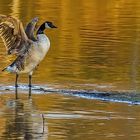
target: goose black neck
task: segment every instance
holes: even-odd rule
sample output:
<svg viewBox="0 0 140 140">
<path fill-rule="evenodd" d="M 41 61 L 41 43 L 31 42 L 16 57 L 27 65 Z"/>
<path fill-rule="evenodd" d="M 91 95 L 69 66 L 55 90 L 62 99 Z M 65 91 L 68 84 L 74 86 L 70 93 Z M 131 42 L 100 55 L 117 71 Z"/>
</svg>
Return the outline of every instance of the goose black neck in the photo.
<svg viewBox="0 0 140 140">
<path fill-rule="evenodd" d="M 45 23 L 43 23 L 39 28 L 37 32 L 37 34 L 44 34 L 45 27 Z"/>
</svg>

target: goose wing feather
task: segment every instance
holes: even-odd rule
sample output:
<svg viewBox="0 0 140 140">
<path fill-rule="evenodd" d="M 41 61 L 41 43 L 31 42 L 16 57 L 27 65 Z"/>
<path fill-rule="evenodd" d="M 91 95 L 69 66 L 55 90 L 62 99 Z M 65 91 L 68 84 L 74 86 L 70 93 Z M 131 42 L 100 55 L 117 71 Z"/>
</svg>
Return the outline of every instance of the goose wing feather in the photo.
<svg viewBox="0 0 140 140">
<path fill-rule="evenodd" d="M 34 41 L 37 41 L 36 36 L 35 38 L 34 33 L 37 29 L 36 25 L 38 21 L 38 17 L 36 17 L 32 19 L 27 25 L 25 29 L 25 32 L 28 38 Z"/>
<path fill-rule="evenodd" d="M 29 39 L 26 34 L 22 24 L 21 21 L 13 17 L 4 15 L 0 15 L 0 36 L 2 39 L 7 50 L 7 53 L 10 54 L 22 55 L 27 52 L 30 47 L 32 43 L 32 40 Z"/>
</svg>

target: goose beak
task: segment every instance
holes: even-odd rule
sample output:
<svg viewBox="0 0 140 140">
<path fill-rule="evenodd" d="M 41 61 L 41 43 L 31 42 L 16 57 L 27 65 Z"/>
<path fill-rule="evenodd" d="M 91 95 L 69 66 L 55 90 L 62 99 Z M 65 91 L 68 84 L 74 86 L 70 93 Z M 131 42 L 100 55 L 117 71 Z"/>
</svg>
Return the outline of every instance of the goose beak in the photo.
<svg viewBox="0 0 140 140">
<path fill-rule="evenodd" d="M 52 25 L 51 28 L 58 28 L 56 26 Z"/>
</svg>

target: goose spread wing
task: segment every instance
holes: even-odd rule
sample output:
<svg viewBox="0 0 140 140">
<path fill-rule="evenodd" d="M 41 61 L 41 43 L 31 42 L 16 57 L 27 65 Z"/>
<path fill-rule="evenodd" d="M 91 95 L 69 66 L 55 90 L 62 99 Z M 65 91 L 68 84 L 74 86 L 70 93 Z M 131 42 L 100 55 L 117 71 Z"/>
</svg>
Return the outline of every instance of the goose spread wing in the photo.
<svg viewBox="0 0 140 140">
<path fill-rule="evenodd" d="M 0 15 L 0 36 L 2 39 L 7 50 L 7 53 L 10 54 L 16 54 L 17 56 L 22 55 L 27 52 L 30 47 L 32 43 L 32 42 L 27 36 L 25 32 L 22 24 L 21 21 L 13 17 L 4 15 Z"/>
<path fill-rule="evenodd" d="M 32 19 L 27 25 L 25 29 L 25 32 L 28 38 L 34 41 L 37 41 L 36 36 L 35 38 L 34 33 L 36 30 L 36 25 L 38 21 L 38 17 L 36 17 Z"/>
</svg>

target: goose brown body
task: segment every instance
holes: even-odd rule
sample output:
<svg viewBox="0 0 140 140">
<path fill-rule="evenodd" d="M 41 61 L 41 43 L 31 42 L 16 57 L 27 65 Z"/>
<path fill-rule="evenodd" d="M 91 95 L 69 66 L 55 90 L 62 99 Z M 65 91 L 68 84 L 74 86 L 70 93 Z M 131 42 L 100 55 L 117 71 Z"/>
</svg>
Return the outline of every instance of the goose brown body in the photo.
<svg viewBox="0 0 140 140">
<path fill-rule="evenodd" d="M 8 56 L 9 55 L 16 55 L 16 59 L 14 60 L 12 64 L 11 64 L 2 70 L 5 71 L 5 70 L 12 73 L 16 73 L 16 80 L 15 85 L 17 88 L 17 83 L 18 75 L 22 73 L 28 73 L 29 77 L 29 87 L 31 87 L 31 76 L 34 70 L 38 65 L 44 58 L 50 47 L 50 42 L 48 38 L 44 33 L 43 31 L 47 28 L 56 28 L 52 23 L 47 21 L 42 24 L 39 28 L 36 33 L 36 36 L 35 33 L 36 25 L 38 21 L 38 18 L 33 18 L 28 24 L 25 29 L 24 29 L 23 25 L 21 21 L 11 16 L 1 15 L 0 16 L 0 36 L 2 39 L 6 48 Z"/>
<path fill-rule="evenodd" d="M 33 71 L 37 66 L 44 58 L 50 47 L 50 42 L 47 36 L 46 36 L 42 34 L 40 35 L 38 35 L 37 38 L 38 41 L 33 43 L 28 52 L 28 54 L 25 58 L 24 65 L 24 69 L 20 71 L 17 69 L 16 68 L 18 74 L 23 73 L 28 73 L 33 72 Z"/>
</svg>

